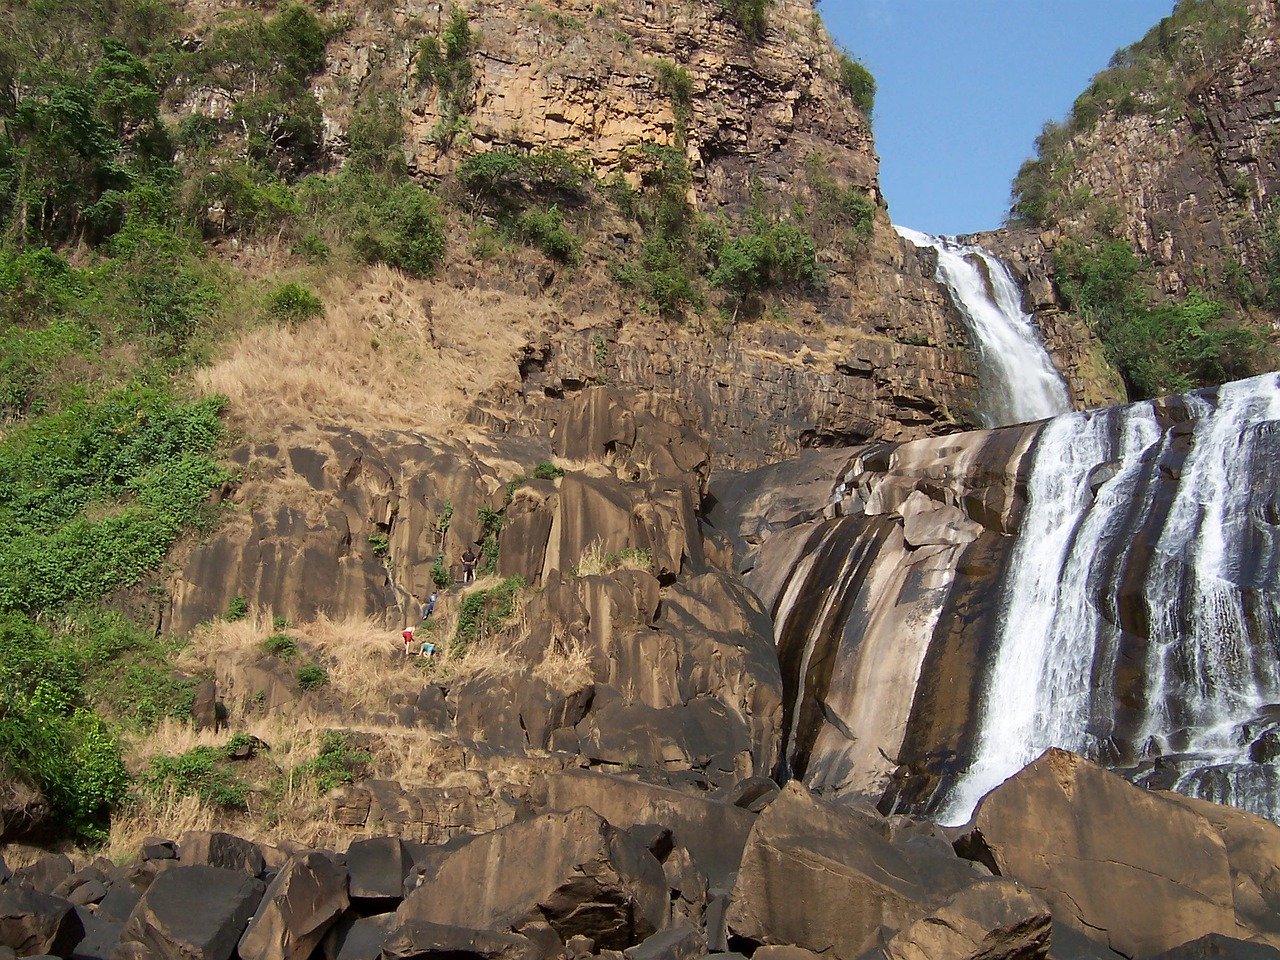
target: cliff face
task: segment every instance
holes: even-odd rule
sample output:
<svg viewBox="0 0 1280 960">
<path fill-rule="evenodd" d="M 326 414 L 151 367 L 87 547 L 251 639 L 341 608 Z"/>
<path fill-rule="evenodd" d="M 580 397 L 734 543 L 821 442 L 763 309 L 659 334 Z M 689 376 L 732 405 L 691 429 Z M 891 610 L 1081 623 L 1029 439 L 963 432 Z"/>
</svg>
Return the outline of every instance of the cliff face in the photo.
<svg viewBox="0 0 1280 960">
<path fill-rule="evenodd" d="M 1067 149 L 1074 159 L 1062 186 L 1066 195 L 1088 194 L 1091 204 L 1106 208 L 1115 235 L 1129 241 L 1137 253 L 1160 266 L 1159 282 L 1166 293 L 1183 294 L 1192 286 L 1218 288 L 1230 280 L 1236 263 L 1258 282 L 1263 279 L 1263 238 L 1270 199 L 1280 181 L 1275 150 L 1275 125 L 1280 116 L 1280 21 L 1273 1 L 1256 0 L 1248 5 L 1248 27 L 1239 42 L 1221 53 L 1221 62 L 1206 64 L 1201 72 L 1179 77 L 1174 103 L 1164 110 L 1126 115 L 1114 111 L 1072 139 Z M 1061 229 L 1069 233 L 1080 221 L 1084 213 L 1063 216 Z M 1044 238 L 1052 245 L 1055 235 Z"/>
<path fill-rule="evenodd" d="M 636 184 L 635 156 L 647 146 L 675 147 L 689 162 L 691 206 L 707 217 L 741 217 L 754 202 L 782 211 L 822 208 L 823 190 L 859 194 L 869 201 L 868 233 L 852 245 L 841 231 L 814 227 L 820 278 L 811 284 L 722 304 L 716 297 L 683 326 L 653 319 L 635 292 L 615 282 L 615 265 L 639 254 L 643 241 L 641 226 L 605 202 L 576 212 L 585 242 L 581 263 L 572 268 L 523 255 L 498 263 L 479 257 L 466 234 L 452 247 L 441 280 L 452 287 L 507 291 L 553 304 L 553 319 L 526 345 L 522 379 L 488 395 L 504 418 L 516 406 L 605 380 L 678 395 L 699 412 L 726 465 L 752 466 L 811 445 L 920 437 L 951 431 L 971 420 L 976 388 L 972 344 L 946 294 L 933 280 L 934 265 L 894 235 L 883 207 L 870 123 L 841 84 L 841 57 L 809 0 L 780 0 L 769 5 L 767 28 L 758 42 L 749 40 L 716 0 L 687 3 L 462 3 L 471 34 L 472 85 L 464 97 L 449 98 L 416 77 L 419 42 L 447 31 L 454 7 L 416 1 L 401 5 L 332 4 L 324 68 L 310 82 L 323 113 L 325 163 L 335 168 L 348 152 L 350 119 L 370 95 L 391 96 L 405 120 L 405 152 L 413 176 L 449 192 L 464 159 L 490 150 L 556 148 L 582 157 L 602 182 L 619 174 Z M 227 20 L 227 5 L 193 2 L 186 5 L 195 44 Z M 231 109 L 237 92 L 208 88 L 191 92 L 184 107 L 213 114 Z M 1072 373 L 1077 403 L 1102 399 Z M 460 234 L 486 222 L 482 213 L 474 223 L 455 223 Z"/>
</svg>

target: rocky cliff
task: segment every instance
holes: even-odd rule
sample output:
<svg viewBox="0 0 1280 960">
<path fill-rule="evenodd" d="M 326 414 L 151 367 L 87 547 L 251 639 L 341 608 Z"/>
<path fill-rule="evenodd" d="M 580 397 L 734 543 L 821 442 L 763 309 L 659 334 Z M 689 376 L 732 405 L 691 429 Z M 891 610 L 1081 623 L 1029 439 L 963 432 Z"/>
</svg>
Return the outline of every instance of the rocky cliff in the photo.
<svg viewBox="0 0 1280 960">
<path fill-rule="evenodd" d="M 971 419 L 976 386 L 969 336 L 945 294 L 933 281 L 933 266 L 893 234 L 883 207 L 869 119 L 842 81 L 843 60 L 810 3 L 800 0 L 772 3 L 761 36 L 750 38 L 716 0 L 685 5 L 563 2 L 460 5 L 470 31 L 466 93 L 454 96 L 420 79 L 420 43 L 446 33 L 455 9 L 441 4 L 331 6 L 324 68 L 309 81 L 323 113 L 324 162 L 336 167 L 350 150 L 349 123 L 370 97 L 390 96 L 405 121 L 404 151 L 413 176 L 451 193 L 460 164 L 484 152 L 558 150 L 580 158 L 600 181 L 640 183 L 639 154 L 652 147 L 675 148 L 689 167 L 688 199 L 698 215 L 714 219 L 742 217 L 751 209 L 803 209 L 817 246 L 820 276 L 813 282 L 730 300 L 716 294 L 682 326 L 654 319 L 642 295 L 615 282 L 617 264 L 643 253 L 643 227 L 601 194 L 576 212 L 574 226 L 587 240 L 576 268 L 518 255 L 502 264 L 474 256 L 473 233 L 492 221 L 472 210 L 462 222 L 444 281 L 460 289 L 491 289 L 550 303 L 551 320 L 526 345 L 521 381 L 495 390 L 490 399 L 504 407 L 606 380 L 679 396 L 694 407 L 724 464 L 751 466 L 806 446 L 915 437 L 952 430 Z M 1054 342 L 1079 404 L 1107 399 L 1073 357 L 1090 352 L 1088 331 L 1064 321 Z M 242 91 L 200 83 L 188 91 L 179 109 L 216 116 L 231 114 Z M 191 45 L 199 45 L 230 16 L 225 5 L 189 3 Z M 868 203 L 854 243 L 835 205 Z"/>
</svg>

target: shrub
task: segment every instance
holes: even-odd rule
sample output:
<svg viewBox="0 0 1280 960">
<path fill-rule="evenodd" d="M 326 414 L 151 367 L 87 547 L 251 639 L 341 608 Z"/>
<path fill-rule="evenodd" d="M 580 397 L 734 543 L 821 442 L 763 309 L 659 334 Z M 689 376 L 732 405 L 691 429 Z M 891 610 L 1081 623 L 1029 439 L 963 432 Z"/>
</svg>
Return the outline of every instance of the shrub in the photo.
<svg viewBox="0 0 1280 960">
<path fill-rule="evenodd" d="M 730 18 L 750 41 L 757 42 L 763 39 L 767 30 L 767 10 L 771 0 L 721 0 L 722 7 Z"/>
<path fill-rule="evenodd" d="M 812 237 L 798 225 L 789 220 L 774 220 L 757 207 L 748 212 L 746 232 L 725 241 L 715 253 L 716 266 L 710 277 L 711 283 L 741 297 L 764 289 L 812 283 L 818 276 L 816 248 Z"/>
<path fill-rule="evenodd" d="M 0 442 L 0 609 L 46 610 L 70 601 L 92 601 L 113 588 L 133 583 L 160 562 L 183 527 L 201 523 L 209 515 L 205 503 L 209 492 L 226 477 L 211 455 L 220 438 L 220 400 L 208 399 L 184 406 L 158 390 L 135 386 L 110 393 L 96 403 L 79 403 L 8 433 Z M 93 518 L 85 511 L 92 504 Z"/>
<path fill-rule="evenodd" d="M 452 577 L 443 557 L 438 555 L 433 564 L 431 570 L 431 577 L 433 582 L 437 588 L 443 589 L 449 586 L 452 582 Z"/>
<path fill-rule="evenodd" d="M 249 608 L 247 598 L 236 594 L 230 601 L 224 617 L 225 621 L 234 622 L 242 620 L 248 615 Z"/>
<path fill-rule="evenodd" d="M 326 792 L 340 786 L 352 783 L 365 771 L 372 759 L 372 755 L 366 751 L 353 749 L 343 732 L 329 731 L 322 735 L 316 757 L 297 768 L 302 775 L 313 778 L 319 790 Z"/>
<path fill-rule="evenodd" d="M 562 468 L 548 461 L 544 461 L 537 464 L 534 470 L 533 474 L 536 479 L 543 480 L 549 480 L 558 479 L 565 476 L 566 471 Z"/>
<path fill-rule="evenodd" d="M 0 756 L 6 775 L 29 783 L 45 795 L 54 812 L 71 833 L 90 839 L 101 839 L 108 814 L 125 797 L 129 781 L 116 740 L 99 717 L 85 707 L 73 648 L 64 647 L 24 616 L 9 614 L 0 616 Z"/>
<path fill-rule="evenodd" d="M 461 652 L 469 645 L 497 631 L 513 616 L 516 608 L 516 600 L 525 584 L 523 577 L 509 577 L 490 589 L 473 591 L 464 598 L 459 610 L 452 645 L 455 651 Z"/>
<path fill-rule="evenodd" d="M 295 282 L 289 282 L 278 287 L 267 297 L 266 306 L 268 314 L 278 321 L 295 324 L 320 316 L 323 312 L 323 305 L 319 298 L 309 289 Z"/>
<path fill-rule="evenodd" d="M 1223 304 L 1194 291 L 1181 302 L 1167 301 L 1152 304 L 1144 282 L 1150 267 L 1138 258 L 1125 241 L 1101 241 L 1091 244 L 1067 242 L 1055 252 L 1055 277 L 1068 306 L 1082 314 L 1099 336 L 1109 357 L 1124 377 L 1131 399 L 1144 399 L 1213 384 L 1255 372 L 1263 344 L 1253 332 L 1228 322 Z"/>
<path fill-rule="evenodd" d="M 268 637 L 263 643 L 263 649 L 270 655 L 284 659 L 292 659 L 297 652 L 297 644 L 295 639 L 284 633 L 277 633 Z"/>
<path fill-rule="evenodd" d="M 202 745 L 177 756 L 164 756 L 153 758 L 142 775 L 142 783 L 152 794 L 161 795 L 171 791 L 178 796 L 195 796 L 205 803 L 226 810 L 246 810 L 249 788 L 227 765 L 227 749 Z"/>
<path fill-rule="evenodd" d="M 475 39 L 464 10 L 455 7 L 446 26 L 439 36 L 424 37 L 420 42 L 416 59 L 416 77 L 420 86 L 433 87 L 437 90 L 442 119 L 442 130 L 456 132 L 458 119 L 472 110 L 474 98 L 474 69 L 471 60 Z M 439 146 L 447 149 L 454 133 L 448 133 Z"/>
<path fill-rule="evenodd" d="M 554 206 L 547 210 L 532 209 L 522 212 L 515 220 L 514 232 L 526 242 L 538 248 L 550 258 L 568 264 L 579 262 L 582 244 L 581 239 L 566 227 L 563 216 L 559 209 Z"/>
<path fill-rule="evenodd" d="M 118 613 L 84 610 L 75 612 L 63 637 L 80 666 L 86 698 L 91 702 L 101 704 L 110 717 L 125 727 L 147 730 L 163 719 L 186 720 L 190 717 L 198 680 L 174 672 L 172 660 L 183 645 L 180 641 L 159 637 L 140 628 Z"/>
<path fill-rule="evenodd" d="M 369 534 L 368 540 L 371 550 L 376 557 L 386 557 L 389 551 L 389 539 L 386 533 Z"/>
<path fill-rule="evenodd" d="M 300 688 L 305 691 L 309 691 L 329 685 L 330 680 L 327 670 L 319 664 L 307 664 L 297 670 L 296 679 Z"/>
<path fill-rule="evenodd" d="M 841 50 L 839 55 L 838 80 L 840 87 L 861 110 L 869 116 L 873 111 L 877 86 L 874 77 L 863 64 Z"/>
</svg>

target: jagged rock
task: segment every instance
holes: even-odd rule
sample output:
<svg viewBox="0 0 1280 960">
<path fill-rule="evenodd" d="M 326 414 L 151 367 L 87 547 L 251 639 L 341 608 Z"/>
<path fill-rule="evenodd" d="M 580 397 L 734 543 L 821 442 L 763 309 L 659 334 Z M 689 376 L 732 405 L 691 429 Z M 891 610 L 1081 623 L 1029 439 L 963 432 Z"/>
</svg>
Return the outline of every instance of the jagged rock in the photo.
<svg viewBox="0 0 1280 960">
<path fill-rule="evenodd" d="M 1242 926 L 1249 931 L 1251 938 L 1262 940 L 1280 949 L 1280 825 L 1235 808 L 1170 793 L 1161 796 L 1188 809 L 1209 823 L 1223 840 L 1230 869 L 1235 914 Z"/>
<path fill-rule="evenodd" d="M 110 960 L 117 946 L 124 927 L 123 921 L 103 917 L 81 906 L 76 912 L 84 928 L 84 936 L 70 953 L 70 960 Z"/>
<path fill-rule="evenodd" d="M 1207 933 L 1237 930 L 1230 865 L 1225 844 L 1212 825 L 1183 806 L 1143 790 L 1073 754 L 1052 749 L 981 800 L 972 821 L 972 841 L 979 858 L 1006 876 L 1024 883 L 1047 901 L 1057 919 L 1099 938 L 1125 956 L 1151 955 Z"/>
<path fill-rule="evenodd" d="M 8 883 L 0 892 L 0 945 L 12 948 L 22 957 L 40 954 L 68 955 L 72 949 L 84 936 L 84 928 L 75 908 L 70 902 L 18 883 Z"/>
<path fill-rule="evenodd" d="M 590 936 L 601 949 L 625 949 L 665 926 L 667 917 L 667 888 L 660 864 L 636 842 L 584 806 L 564 813 L 549 813 L 476 837 L 445 856 L 435 873 L 411 893 L 396 913 L 400 922 L 416 921 L 510 932 L 535 919 L 547 922 L 561 941 L 575 935 Z M 492 863 L 505 865 L 500 877 L 492 875 Z M 474 892 L 469 896 L 458 896 L 462 890 Z"/>
<path fill-rule="evenodd" d="M 881 950 L 868 955 L 867 960 L 1027 960 L 1046 957 L 1050 941 L 1051 919 L 1045 903 L 1012 881 L 993 879 L 979 882 L 963 890 L 938 909 L 896 933 Z"/>
<path fill-rule="evenodd" d="M 260 876 L 265 868 L 264 857 L 259 847 L 251 842 L 227 833 L 212 831 L 188 831 L 179 838 L 180 861 L 184 866 L 203 865 L 230 870 L 238 870 L 255 877 Z"/>
<path fill-rule="evenodd" d="M 491 831 L 514 821 L 521 807 L 516 799 L 488 789 L 473 789 L 467 786 L 441 788 L 435 787 L 408 788 L 391 781 L 367 780 L 337 790 L 331 800 L 336 821 L 346 826 L 363 828 L 362 832 L 394 834 L 404 839 L 438 845 L 453 838 Z"/>
<path fill-rule="evenodd" d="M 48 854 L 42 856 L 33 863 L 14 871 L 14 882 L 28 884 L 38 891 L 48 894 L 54 893 L 58 887 L 75 873 L 75 868 L 70 858 L 63 854 Z"/>
<path fill-rule="evenodd" d="M 349 877 L 349 894 L 353 899 L 382 900 L 402 900 L 404 882 L 412 867 L 413 860 L 403 841 L 397 837 L 375 837 L 370 839 L 354 841 L 347 847 L 346 860 Z"/>
<path fill-rule="evenodd" d="M 638 945 L 627 949 L 624 953 L 626 960 L 695 960 L 708 954 L 706 938 L 702 932 L 687 926 L 675 926 L 654 934 Z"/>
<path fill-rule="evenodd" d="M 1121 960 L 1121 956 L 1102 944 L 1071 927 L 1059 922 L 1055 919 L 1052 925 L 1051 941 L 1048 956 L 1049 960 Z"/>
<path fill-rule="evenodd" d="M 416 920 L 410 920 L 399 925 L 387 938 L 382 949 L 382 960 L 456 960 L 462 958 L 481 960 L 539 960 L 542 954 L 531 940 L 521 936 L 474 929 Z"/>
<path fill-rule="evenodd" d="M 128 920 L 120 937 L 117 960 L 231 960 L 244 929 L 254 914 L 265 890 L 263 882 L 238 870 L 199 865 L 175 867 L 159 875 L 144 894 Z"/>
<path fill-rule="evenodd" d="M 216 680 L 207 677 L 199 682 L 195 691 L 192 706 L 192 720 L 195 730 L 217 730 L 223 722 L 222 708 L 219 700 Z"/>
<path fill-rule="evenodd" d="M 351 919 L 349 914 L 335 925 L 326 937 L 324 954 L 325 960 L 381 960 L 383 944 L 393 928 L 395 921 L 395 913 L 387 913 Z"/>
<path fill-rule="evenodd" d="M 267 888 L 257 910 L 239 942 L 238 952 L 241 960 L 307 960 L 328 929 L 348 906 L 347 870 L 320 853 L 308 853 L 290 859 Z"/>
<path fill-rule="evenodd" d="M 643 782 L 583 771 L 566 771 L 547 780 L 548 806 L 552 809 L 567 809 L 585 804 L 616 827 L 629 828 L 644 824 L 658 824 L 672 831 L 675 842 L 686 847 L 713 884 L 725 882 L 737 871 L 754 818 L 747 811 L 714 799 Z"/>
<path fill-rule="evenodd" d="M 148 861 L 174 859 L 178 858 L 178 849 L 175 841 L 156 837 L 148 837 L 143 842 L 140 849 L 141 858 Z"/>
<path fill-rule="evenodd" d="M 936 848 L 892 843 L 888 837 L 888 824 L 873 817 L 820 802 L 793 781 L 757 819 L 747 843 L 728 915 L 730 933 L 762 944 L 792 945 L 850 960 L 874 947 L 881 927 L 898 931 L 924 916 L 976 880 L 976 875 L 964 864 Z"/>
<path fill-rule="evenodd" d="M 1249 942 L 1220 934 L 1210 934 L 1153 956 L 1150 960 L 1280 960 L 1280 950 L 1270 945 L 1253 942 Z"/>
</svg>

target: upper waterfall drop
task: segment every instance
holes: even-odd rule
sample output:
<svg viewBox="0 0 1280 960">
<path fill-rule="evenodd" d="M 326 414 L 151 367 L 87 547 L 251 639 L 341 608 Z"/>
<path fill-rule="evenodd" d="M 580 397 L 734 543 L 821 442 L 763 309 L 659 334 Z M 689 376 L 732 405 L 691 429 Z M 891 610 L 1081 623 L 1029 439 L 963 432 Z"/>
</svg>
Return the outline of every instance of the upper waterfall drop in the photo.
<svg viewBox="0 0 1280 960">
<path fill-rule="evenodd" d="M 894 225 L 900 237 L 917 247 L 936 251 L 938 260 L 937 281 L 945 285 L 976 341 L 979 350 L 983 400 L 979 415 L 985 428 L 1050 418 L 1072 410 L 1066 384 L 1047 353 L 1031 316 L 1022 309 L 1021 289 L 1005 264 L 980 246 L 966 244 Z"/>
</svg>

